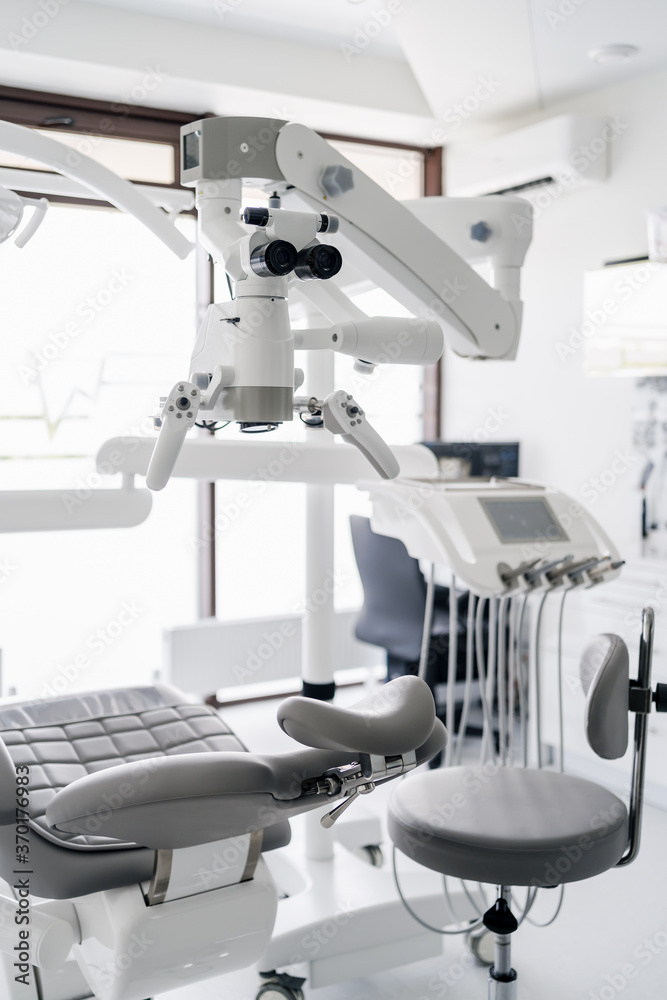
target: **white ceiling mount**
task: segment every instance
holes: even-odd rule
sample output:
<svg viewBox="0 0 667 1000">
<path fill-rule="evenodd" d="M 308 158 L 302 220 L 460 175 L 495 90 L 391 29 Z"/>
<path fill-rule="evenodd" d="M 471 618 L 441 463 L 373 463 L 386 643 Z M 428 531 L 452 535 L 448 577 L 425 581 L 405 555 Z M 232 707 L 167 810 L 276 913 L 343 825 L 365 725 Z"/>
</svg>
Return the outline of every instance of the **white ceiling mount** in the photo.
<svg viewBox="0 0 667 1000">
<path fill-rule="evenodd" d="M 639 53 L 639 47 L 629 44 L 608 44 L 595 47 L 589 50 L 588 55 L 591 60 L 596 63 L 607 65 L 624 63 L 631 59 Z"/>
</svg>

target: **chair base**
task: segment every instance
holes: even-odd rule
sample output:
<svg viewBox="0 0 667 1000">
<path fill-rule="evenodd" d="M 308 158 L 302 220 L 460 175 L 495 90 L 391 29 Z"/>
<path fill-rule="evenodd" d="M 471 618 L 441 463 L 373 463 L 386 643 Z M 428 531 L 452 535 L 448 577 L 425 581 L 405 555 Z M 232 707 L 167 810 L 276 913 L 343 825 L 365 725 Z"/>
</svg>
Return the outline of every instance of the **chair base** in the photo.
<svg viewBox="0 0 667 1000">
<path fill-rule="evenodd" d="M 518 979 L 517 974 L 514 969 L 511 969 L 509 974 L 505 975 L 501 978 L 496 978 L 495 973 L 495 968 L 491 967 L 489 971 L 488 988 L 488 1000 L 517 1000 L 518 994 L 517 990 L 518 984 Z"/>
<path fill-rule="evenodd" d="M 512 934 L 518 927 L 517 921 L 509 908 L 511 897 L 511 889 L 507 886 L 501 886 L 499 900 L 484 916 L 484 925 L 496 931 L 494 938 L 494 963 L 489 970 L 488 991 L 488 1000 L 517 1000 L 517 972 L 512 968 L 511 955 Z M 497 925 L 494 929 L 494 921 Z"/>
</svg>

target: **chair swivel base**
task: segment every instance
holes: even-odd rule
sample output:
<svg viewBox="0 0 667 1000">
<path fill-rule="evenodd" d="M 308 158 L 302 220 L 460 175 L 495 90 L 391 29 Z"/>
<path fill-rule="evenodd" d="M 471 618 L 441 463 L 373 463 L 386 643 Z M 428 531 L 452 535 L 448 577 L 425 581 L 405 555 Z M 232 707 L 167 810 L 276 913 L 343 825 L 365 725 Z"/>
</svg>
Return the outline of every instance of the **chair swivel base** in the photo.
<svg viewBox="0 0 667 1000">
<path fill-rule="evenodd" d="M 509 973 L 505 974 L 496 974 L 494 966 L 489 970 L 488 989 L 488 1000 L 517 1000 L 517 982 L 518 978 L 515 970 L 511 968 Z"/>
<path fill-rule="evenodd" d="M 483 925 L 494 934 L 494 963 L 489 970 L 488 1000 L 517 1000 L 517 974 L 511 964 L 511 936 L 518 928 L 518 922 L 510 909 L 511 889 L 503 885 L 496 903 L 483 915 Z"/>
</svg>

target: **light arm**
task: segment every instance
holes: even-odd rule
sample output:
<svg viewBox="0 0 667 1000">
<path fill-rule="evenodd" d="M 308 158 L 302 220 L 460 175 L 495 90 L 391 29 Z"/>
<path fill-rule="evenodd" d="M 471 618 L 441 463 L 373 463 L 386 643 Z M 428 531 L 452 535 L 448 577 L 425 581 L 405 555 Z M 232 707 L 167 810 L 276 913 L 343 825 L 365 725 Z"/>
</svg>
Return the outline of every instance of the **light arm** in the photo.
<svg viewBox="0 0 667 1000">
<path fill-rule="evenodd" d="M 110 202 L 118 208 L 134 216 L 149 229 L 181 259 L 186 258 L 194 246 L 181 232 L 177 230 L 164 213 L 147 199 L 134 185 L 118 176 L 110 170 L 71 147 L 59 142 L 32 129 L 0 120 L 0 149 L 35 160 L 103 195 Z"/>
<path fill-rule="evenodd" d="M 335 241 L 347 260 L 416 315 L 439 322 L 447 342 L 457 353 L 475 357 L 510 358 L 515 355 L 520 330 L 521 310 L 517 289 L 501 284 L 502 291 L 492 288 L 431 226 L 381 188 L 313 131 L 299 124 L 263 119 L 222 118 L 201 120 L 182 129 L 185 156 L 181 183 L 205 187 L 209 179 L 251 178 L 280 189 L 286 205 L 297 201 L 320 213 L 334 212 L 341 222 Z M 524 255 L 531 238 L 530 207 L 520 202 L 521 229 L 519 242 Z M 508 217 L 500 238 L 517 240 Z M 431 199 L 424 200 L 426 214 Z"/>
</svg>

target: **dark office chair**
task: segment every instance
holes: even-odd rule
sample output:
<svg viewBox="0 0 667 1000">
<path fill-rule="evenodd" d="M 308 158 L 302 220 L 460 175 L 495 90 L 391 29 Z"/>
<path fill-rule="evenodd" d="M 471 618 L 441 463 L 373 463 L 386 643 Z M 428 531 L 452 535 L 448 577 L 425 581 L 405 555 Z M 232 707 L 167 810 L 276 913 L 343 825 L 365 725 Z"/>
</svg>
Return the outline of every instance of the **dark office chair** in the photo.
<svg viewBox="0 0 667 1000">
<path fill-rule="evenodd" d="M 355 636 L 360 640 L 384 648 L 387 653 L 387 678 L 391 679 L 402 674 L 417 674 L 419 665 L 426 600 L 426 584 L 417 559 L 412 558 L 400 540 L 373 532 L 368 518 L 352 514 L 350 521 L 354 552 L 364 592 L 364 603 L 355 627 Z M 426 675 L 425 679 L 433 692 L 438 716 L 444 720 L 446 707 L 441 696 L 448 674 L 450 624 L 449 607 L 449 587 L 437 587 L 436 591 Z M 466 673 L 466 624 L 469 596 L 466 591 L 457 598 L 457 661 L 456 680 L 464 681 Z M 472 735 L 481 735 L 481 729 L 468 725 L 467 732 Z M 457 703 L 454 724 L 458 726 L 462 705 Z"/>
</svg>

